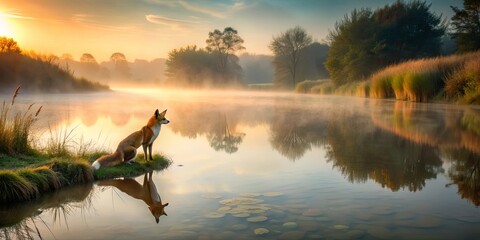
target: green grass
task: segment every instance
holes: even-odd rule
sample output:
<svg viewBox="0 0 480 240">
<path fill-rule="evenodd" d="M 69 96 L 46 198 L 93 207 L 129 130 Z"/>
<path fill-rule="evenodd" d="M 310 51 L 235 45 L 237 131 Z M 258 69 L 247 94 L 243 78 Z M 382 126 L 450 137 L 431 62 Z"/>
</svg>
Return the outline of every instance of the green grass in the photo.
<svg viewBox="0 0 480 240">
<path fill-rule="evenodd" d="M 5 203 L 16 201 L 25 201 L 30 200 L 34 198 L 38 195 L 38 191 L 33 184 L 23 177 L 16 173 L 10 170 L 0 170 L 0 202 Z"/>
<path fill-rule="evenodd" d="M 146 172 L 153 170 L 161 170 L 167 168 L 171 163 L 171 161 L 165 157 L 159 154 L 154 154 L 153 161 L 144 161 L 144 154 L 138 154 L 134 163 L 129 164 L 125 163 L 117 166 L 105 168 L 101 168 L 94 171 L 94 176 L 96 180 L 116 178 L 119 177 L 133 177 L 138 176 Z"/>
</svg>

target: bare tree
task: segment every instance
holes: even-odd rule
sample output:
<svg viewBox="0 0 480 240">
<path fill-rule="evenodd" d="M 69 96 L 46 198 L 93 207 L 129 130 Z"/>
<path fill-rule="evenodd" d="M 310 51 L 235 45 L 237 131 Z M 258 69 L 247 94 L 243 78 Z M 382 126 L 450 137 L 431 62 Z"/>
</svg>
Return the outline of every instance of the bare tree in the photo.
<svg viewBox="0 0 480 240">
<path fill-rule="evenodd" d="M 304 29 L 298 26 L 290 29 L 276 37 L 274 37 L 269 46 L 270 50 L 274 53 L 275 57 L 274 64 L 275 62 L 276 71 L 286 71 L 289 75 L 292 80 L 293 86 L 296 85 L 298 65 L 302 57 L 302 52 L 301 50 L 308 46 L 312 43 L 312 37 L 306 33 Z"/>
</svg>

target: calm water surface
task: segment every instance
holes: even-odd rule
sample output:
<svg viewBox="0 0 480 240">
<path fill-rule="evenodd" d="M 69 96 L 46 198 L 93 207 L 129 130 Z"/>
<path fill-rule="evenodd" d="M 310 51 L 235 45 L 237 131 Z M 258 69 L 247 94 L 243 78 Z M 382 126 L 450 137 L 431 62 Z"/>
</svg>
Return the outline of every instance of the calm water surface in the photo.
<svg viewBox="0 0 480 240">
<path fill-rule="evenodd" d="M 39 148 L 53 135 L 72 130 L 73 142 L 96 142 L 96 147 L 112 151 L 125 136 L 143 126 L 156 108 L 168 110 L 166 117 L 172 122 L 163 127 L 153 149 L 168 156 L 173 162 L 168 169 L 132 179 L 116 179 L 65 189 L 28 203 L 12 206 L 0 206 L 0 238 L 71 239 L 479 239 L 480 233 L 480 109 L 475 107 L 412 103 L 344 97 L 298 95 L 282 93 L 210 92 L 123 89 L 115 92 L 98 94 L 21 96 L 18 102 L 25 107 L 34 102 L 45 106 L 36 127 Z M 158 194 L 161 199 L 150 199 L 150 193 Z"/>
</svg>

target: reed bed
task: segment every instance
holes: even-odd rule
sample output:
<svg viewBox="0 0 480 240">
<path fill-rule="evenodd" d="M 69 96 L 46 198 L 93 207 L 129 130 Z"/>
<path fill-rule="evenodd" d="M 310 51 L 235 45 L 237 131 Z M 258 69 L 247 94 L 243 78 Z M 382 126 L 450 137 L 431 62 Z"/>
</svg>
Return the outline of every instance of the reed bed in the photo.
<svg viewBox="0 0 480 240">
<path fill-rule="evenodd" d="M 478 99 L 480 88 L 480 65 L 478 62 L 480 58 L 480 52 L 474 52 L 465 54 L 409 61 L 388 67 L 372 75 L 371 80 L 370 96 L 376 98 L 387 98 L 394 97 L 399 100 L 406 100 L 418 102 L 424 102 L 439 96 L 445 95 L 449 98 L 461 98 L 467 94 L 471 103 Z"/>
</svg>

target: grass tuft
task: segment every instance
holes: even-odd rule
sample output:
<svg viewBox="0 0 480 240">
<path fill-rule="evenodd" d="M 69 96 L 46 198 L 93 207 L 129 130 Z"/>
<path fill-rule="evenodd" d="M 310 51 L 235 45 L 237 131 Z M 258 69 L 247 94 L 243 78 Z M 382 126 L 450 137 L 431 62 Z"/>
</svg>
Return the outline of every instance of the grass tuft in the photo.
<svg viewBox="0 0 480 240">
<path fill-rule="evenodd" d="M 93 171 L 88 161 L 84 160 L 67 160 L 59 158 L 55 158 L 57 159 L 52 160 L 50 164 L 50 168 L 54 171 L 60 174 L 60 182 L 64 185 L 72 185 L 74 184 L 90 182 L 94 180 Z"/>
<path fill-rule="evenodd" d="M 16 88 L 12 97 L 11 104 L 7 104 L 4 100 L 0 110 L 0 153 L 8 154 L 11 155 L 21 153 L 28 153 L 32 151 L 30 144 L 30 131 L 41 110 L 41 105 L 35 113 L 35 115 L 32 108 L 33 104 L 30 105 L 27 110 L 23 112 L 16 109 L 14 109 L 15 105 L 15 101 L 20 90 L 20 86 Z"/>
<path fill-rule="evenodd" d="M 5 202 L 7 203 L 17 201 L 26 201 L 32 199 L 38 195 L 38 189 L 31 183 L 26 179 L 22 177 L 10 170 L 0 170 L 0 202 Z"/>
<path fill-rule="evenodd" d="M 153 170 L 161 170 L 167 168 L 171 163 L 171 161 L 165 157 L 159 154 L 154 154 L 153 161 L 144 161 L 144 154 L 138 154 L 134 163 L 129 164 L 125 163 L 117 166 L 105 168 L 101 168 L 94 171 L 94 175 L 97 180 L 114 178 L 119 177 L 133 177 L 138 176 L 146 172 Z"/>
</svg>

